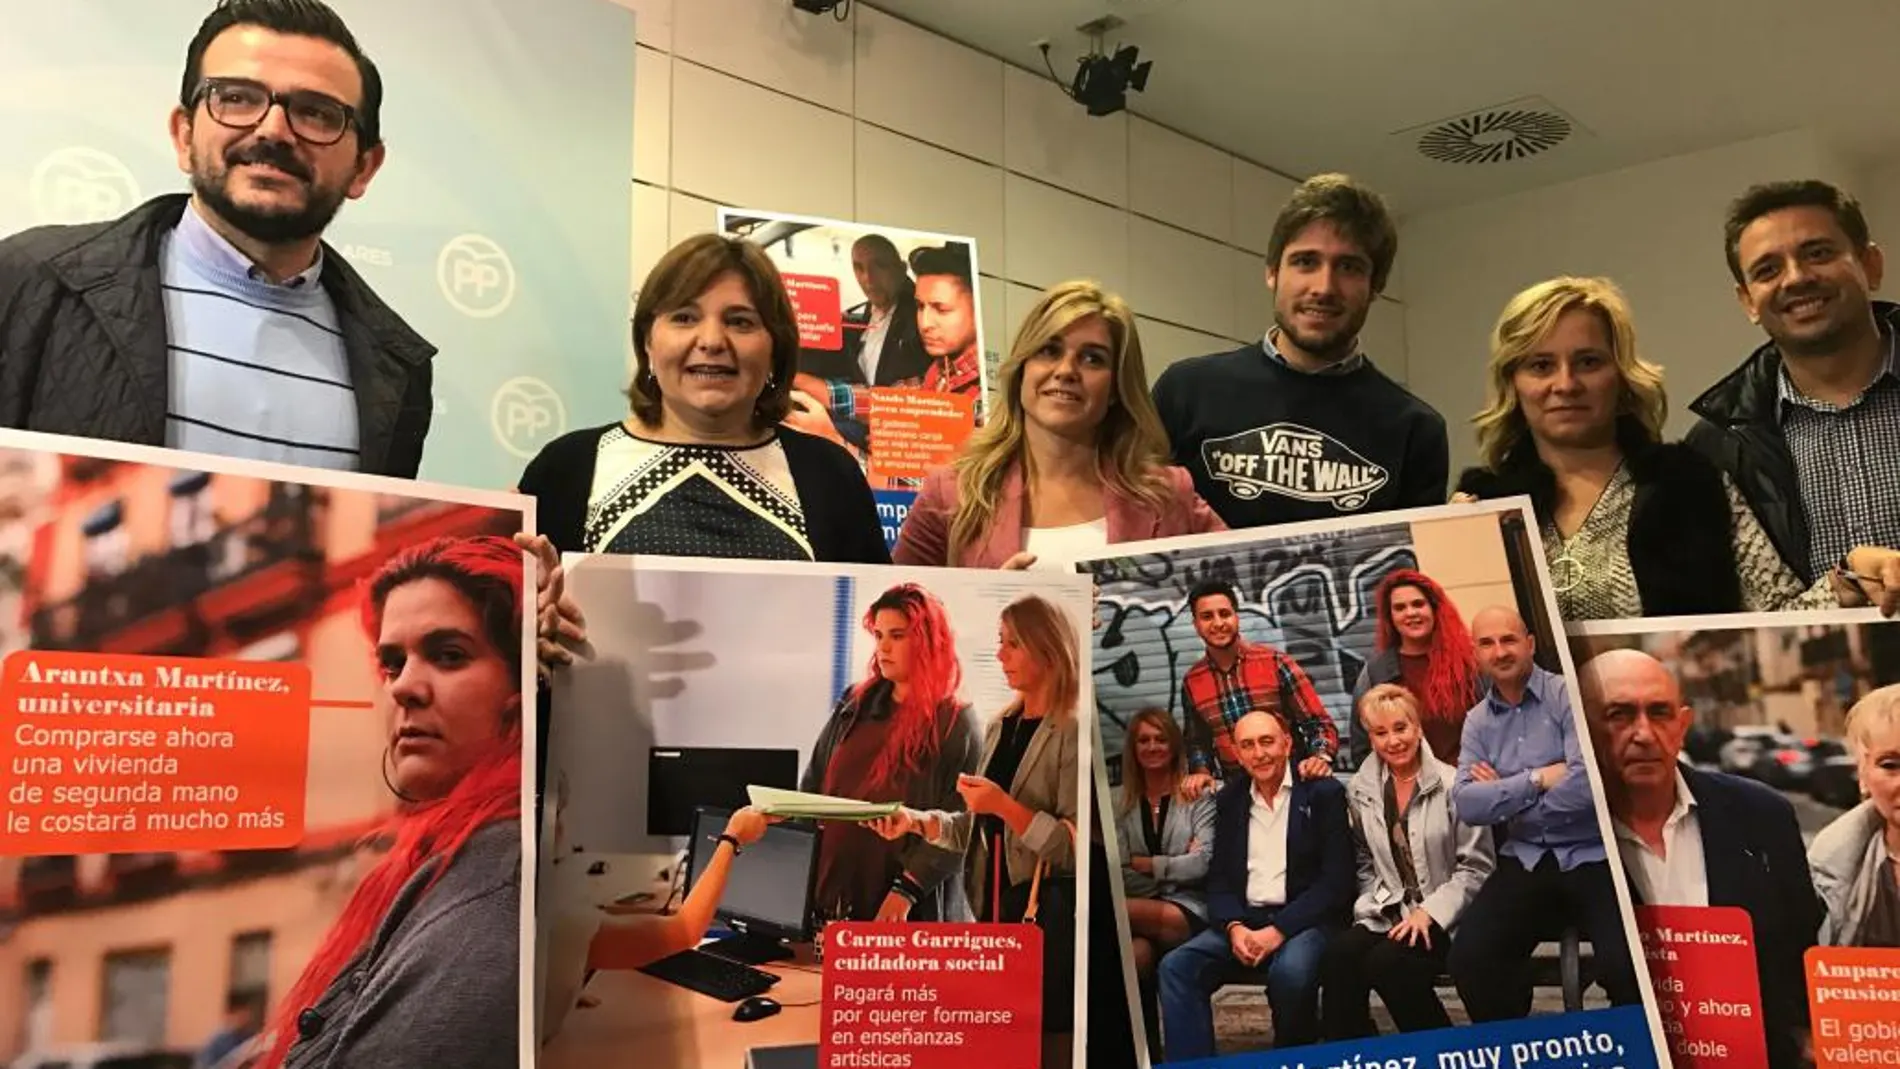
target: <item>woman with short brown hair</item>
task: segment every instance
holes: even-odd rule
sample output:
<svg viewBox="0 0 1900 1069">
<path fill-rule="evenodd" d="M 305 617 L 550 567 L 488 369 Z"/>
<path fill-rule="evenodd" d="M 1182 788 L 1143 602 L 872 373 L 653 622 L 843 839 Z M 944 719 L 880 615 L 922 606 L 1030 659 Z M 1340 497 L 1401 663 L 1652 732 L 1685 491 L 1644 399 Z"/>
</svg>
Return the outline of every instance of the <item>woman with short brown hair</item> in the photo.
<svg viewBox="0 0 1900 1069">
<path fill-rule="evenodd" d="M 872 563 L 888 563 L 889 557 L 871 493 L 859 465 L 842 447 L 784 426 L 799 352 L 796 319 L 778 271 L 763 251 L 748 241 L 707 233 L 684 240 L 661 259 L 642 285 L 632 325 L 636 360 L 628 420 L 570 433 L 547 445 L 525 470 L 518 489 L 536 498 L 540 528 L 558 551 Z"/>
</svg>

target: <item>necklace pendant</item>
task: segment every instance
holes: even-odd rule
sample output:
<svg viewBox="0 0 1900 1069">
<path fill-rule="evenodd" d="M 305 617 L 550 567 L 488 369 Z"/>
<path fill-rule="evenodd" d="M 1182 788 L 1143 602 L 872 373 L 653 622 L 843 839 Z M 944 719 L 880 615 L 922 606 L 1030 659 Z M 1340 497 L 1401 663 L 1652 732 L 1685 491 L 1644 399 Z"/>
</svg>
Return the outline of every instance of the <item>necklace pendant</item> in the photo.
<svg viewBox="0 0 1900 1069">
<path fill-rule="evenodd" d="M 1549 562 L 1553 588 L 1558 593 L 1566 593 L 1576 588 L 1582 581 L 1584 569 L 1581 563 L 1566 551 Z"/>
</svg>

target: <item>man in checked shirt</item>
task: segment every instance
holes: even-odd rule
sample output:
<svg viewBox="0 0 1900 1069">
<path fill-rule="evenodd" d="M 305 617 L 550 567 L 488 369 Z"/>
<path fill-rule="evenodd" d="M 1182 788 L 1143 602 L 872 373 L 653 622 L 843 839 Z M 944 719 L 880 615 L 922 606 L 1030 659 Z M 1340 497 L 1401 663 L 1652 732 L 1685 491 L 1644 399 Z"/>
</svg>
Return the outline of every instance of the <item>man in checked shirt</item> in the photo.
<svg viewBox="0 0 1900 1069">
<path fill-rule="evenodd" d="M 1825 182 L 1810 179 L 1766 184 L 1749 189 L 1729 208 L 1724 245 L 1741 307 L 1769 338 L 1744 363 L 1689 406 L 1701 418 L 1685 440 L 1721 468 L 1747 501 L 1790 567 L 1809 584 L 1827 574 L 1844 604 L 1877 604 L 1890 616 L 1900 608 L 1900 499 L 1900 305 L 1873 299 L 1884 277 L 1884 257 L 1855 198 Z"/>
<path fill-rule="evenodd" d="M 1189 756 L 1189 775 L 1182 780 L 1178 793 L 1192 801 L 1216 786 L 1216 781 L 1245 775 L 1232 736 L 1233 725 L 1250 711 L 1274 712 L 1292 726 L 1297 773 L 1302 780 L 1330 775 L 1338 744 L 1337 729 L 1308 677 L 1293 659 L 1271 646 L 1248 642 L 1241 637 L 1237 594 L 1230 584 L 1212 579 L 1198 584 L 1189 593 L 1188 603 L 1197 633 L 1205 645 L 1206 655 L 1189 669 L 1183 681 L 1181 699 Z"/>
</svg>

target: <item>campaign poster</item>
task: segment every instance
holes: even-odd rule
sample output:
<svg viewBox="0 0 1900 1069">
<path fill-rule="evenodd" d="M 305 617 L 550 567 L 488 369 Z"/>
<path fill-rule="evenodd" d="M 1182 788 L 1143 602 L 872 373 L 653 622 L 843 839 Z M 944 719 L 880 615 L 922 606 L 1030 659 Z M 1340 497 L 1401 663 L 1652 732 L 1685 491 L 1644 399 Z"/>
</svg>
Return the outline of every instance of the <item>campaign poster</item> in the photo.
<svg viewBox="0 0 1900 1069">
<path fill-rule="evenodd" d="M 1097 587 L 1092 660 L 1103 759 L 1099 779 L 1124 980 L 1145 1064 L 1277 1068 L 1323 1065 L 1554 1066 L 1570 1069 L 1663 1066 L 1660 1027 L 1595 767 L 1589 761 L 1574 672 L 1527 504 L 1515 499 L 1119 545 L 1075 564 Z"/>
<path fill-rule="evenodd" d="M 973 239 L 886 226 L 722 207 L 719 230 L 761 244 L 779 268 L 798 318 L 801 348 L 788 426 L 823 436 L 845 447 L 864 464 L 891 545 L 924 476 L 933 468 L 949 464 L 980 420 L 992 370 L 985 354 L 998 340 L 983 338 L 977 249 Z"/>
<path fill-rule="evenodd" d="M 0 1001 L 0 1055 L 14 1065 L 250 1066 L 304 1030 L 298 1016 L 347 978 L 335 969 L 362 927 L 342 922 L 347 909 L 392 928 L 432 906 L 377 895 L 377 881 L 413 876 L 404 838 L 446 807 L 473 814 L 451 824 L 467 835 L 437 887 L 488 881 L 493 895 L 460 915 L 474 943 L 447 960 L 416 932 L 394 938 L 415 968 L 462 972 L 463 998 L 497 1010 L 483 1037 L 530 1059 L 528 940 L 532 791 L 519 769 L 534 756 L 533 720 L 519 714 L 533 694 L 532 614 L 518 613 L 534 587 L 511 536 L 534 528 L 530 498 L 9 431 L 0 433 Z M 337 1041 L 339 1059 L 388 1053 L 394 1032 L 354 1027 Z M 414 995 L 379 987 L 389 1013 L 425 1014 Z M 387 957 L 357 958 L 362 974 L 385 978 Z"/>
<path fill-rule="evenodd" d="M 626 1063 L 670 1069 L 712 1065 L 851 1067 L 870 1064 L 1084 1066 L 1086 927 L 1093 737 L 1086 650 L 1089 582 L 1074 575 L 570 555 L 566 583 L 587 621 L 590 652 L 552 679 L 540 917 L 542 1069 Z"/>
<path fill-rule="evenodd" d="M 403 399 L 402 434 L 431 416 L 426 442 L 396 442 L 422 451 L 421 478 L 458 485 L 509 490 L 537 451 L 564 432 L 625 417 L 631 222 L 627 184 L 633 161 L 635 14 L 612 0 L 327 0 L 380 73 L 382 162 L 355 200 L 335 191 L 335 146 L 304 146 L 275 155 L 340 202 L 326 230 L 327 284 L 350 272 L 388 313 L 361 313 L 386 338 L 409 332 L 435 351 L 431 394 Z M 62 0 L 51 4 L 8 4 L 0 44 L 0 103 L 0 241 L 33 227 L 102 224 L 194 187 L 167 126 L 180 101 L 188 45 L 215 5 L 208 0 Z M 284 349 L 260 361 L 227 300 L 182 292 L 200 287 L 168 266 L 161 277 L 156 247 L 124 271 L 142 273 L 142 339 L 128 331 L 116 341 L 156 365 L 166 344 L 197 350 L 247 389 L 338 391 L 332 369 L 304 369 L 329 387 L 238 364 L 284 366 Z M 305 425 L 293 432 L 261 432 L 310 447 L 285 462 L 335 467 L 348 445 L 331 426 Z M 136 397 L 177 447 L 179 434 L 217 434 L 164 423 L 169 414 L 217 423 L 203 412 L 169 408 L 162 380 Z M 401 368 L 420 358 L 416 345 L 355 353 L 355 368 Z M 394 412 L 397 400 L 358 380 L 368 423 L 378 406 Z M 380 448 L 365 441 L 362 470 L 378 470 Z M 190 337 L 165 317 L 192 315 Z M 190 363 L 174 349 L 165 357 L 175 365 Z M 585 72 L 586 91 L 575 91 L 576 72 Z"/>
<path fill-rule="evenodd" d="M 1776 1069 L 1868 1065 L 1900 1060 L 1900 1031 L 1893 1024 L 1900 999 L 1900 944 L 1894 937 L 1896 880 L 1892 844 L 1900 841 L 1900 624 L 1864 609 L 1588 622 L 1570 627 L 1596 761 L 1602 770 L 1619 852 L 1638 911 L 1671 1052 L 1678 1068 L 1754 1063 Z"/>
</svg>

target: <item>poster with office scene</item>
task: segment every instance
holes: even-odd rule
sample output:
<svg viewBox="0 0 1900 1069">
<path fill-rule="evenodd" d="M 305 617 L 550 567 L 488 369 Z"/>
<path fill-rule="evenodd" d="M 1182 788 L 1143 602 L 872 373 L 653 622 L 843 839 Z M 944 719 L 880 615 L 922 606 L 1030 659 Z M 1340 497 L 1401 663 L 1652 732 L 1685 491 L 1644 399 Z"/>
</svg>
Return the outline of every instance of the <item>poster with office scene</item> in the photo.
<svg viewBox="0 0 1900 1069">
<path fill-rule="evenodd" d="M 16 1066 L 274 1067 L 318 1064 L 459 1065 L 504 1069 L 532 1063 L 528 953 L 523 765 L 534 744 L 522 697 L 533 694 L 532 581 L 513 535 L 533 529 L 532 501 L 520 497 L 8 431 L 0 432 L 0 1062 Z M 454 1021 L 452 1030 L 412 1027 L 429 1018 Z M 453 988 L 456 1005 L 445 1012 L 437 991 Z"/>
<path fill-rule="evenodd" d="M 1081 1067 L 1086 994 L 1075 981 L 1086 963 L 1087 864 L 1094 741 L 1086 656 L 1090 587 L 1081 575 L 570 555 L 563 580 L 586 622 L 588 650 L 552 680 L 539 928 L 542 1069 L 633 1063 L 649 1066 L 962 1066 L 975 1059 L 1016 1066 Z"/>
<path fill-rule="evenodd" d="M 719 220 L 720 232 L 750 239 L 765 248 L 782 273 L 800 325 L 799 370 L 787 425 L 838 441 L 860 459 L 882 505 L 898 513 L 885 518 L 893 533 L 927 471 L 949 462 L 980 420 L 990 369 L 985 357 L 976 244 L 972 239 L 894 227 L 722 207 Z"/>
<path fill-rule="evenodd" d="M 1279 1066 L 1365 1064 L 1656 1066 L 1660 1036 L 1619 871 L 1608 863 L 1608 816 L 1583 741 L 1568 653 L 1528 506 L 1514 499 L 1122 545 L 1077 565 L 1097 586 L 1092 661 L 1104 776 L 1104 831 L 1112 852 L 1125 979 L 1147 1064 Z"/>
<path fill-rule="evenodd" d="M 1625 869 L 1676 1067 L 1759 1064 L 1777 1069 L 1900 1062 L 1900 1030 L 1892 1025 L 1900 998 L 1900 818 L 1900 625 L 1868 609 L 1814 613 L 1611 621 L 1573 625 L 1570 642 L 1579 673 L 1581 703 L 1615 829 L 1616 853 Z"/>
</svg>

